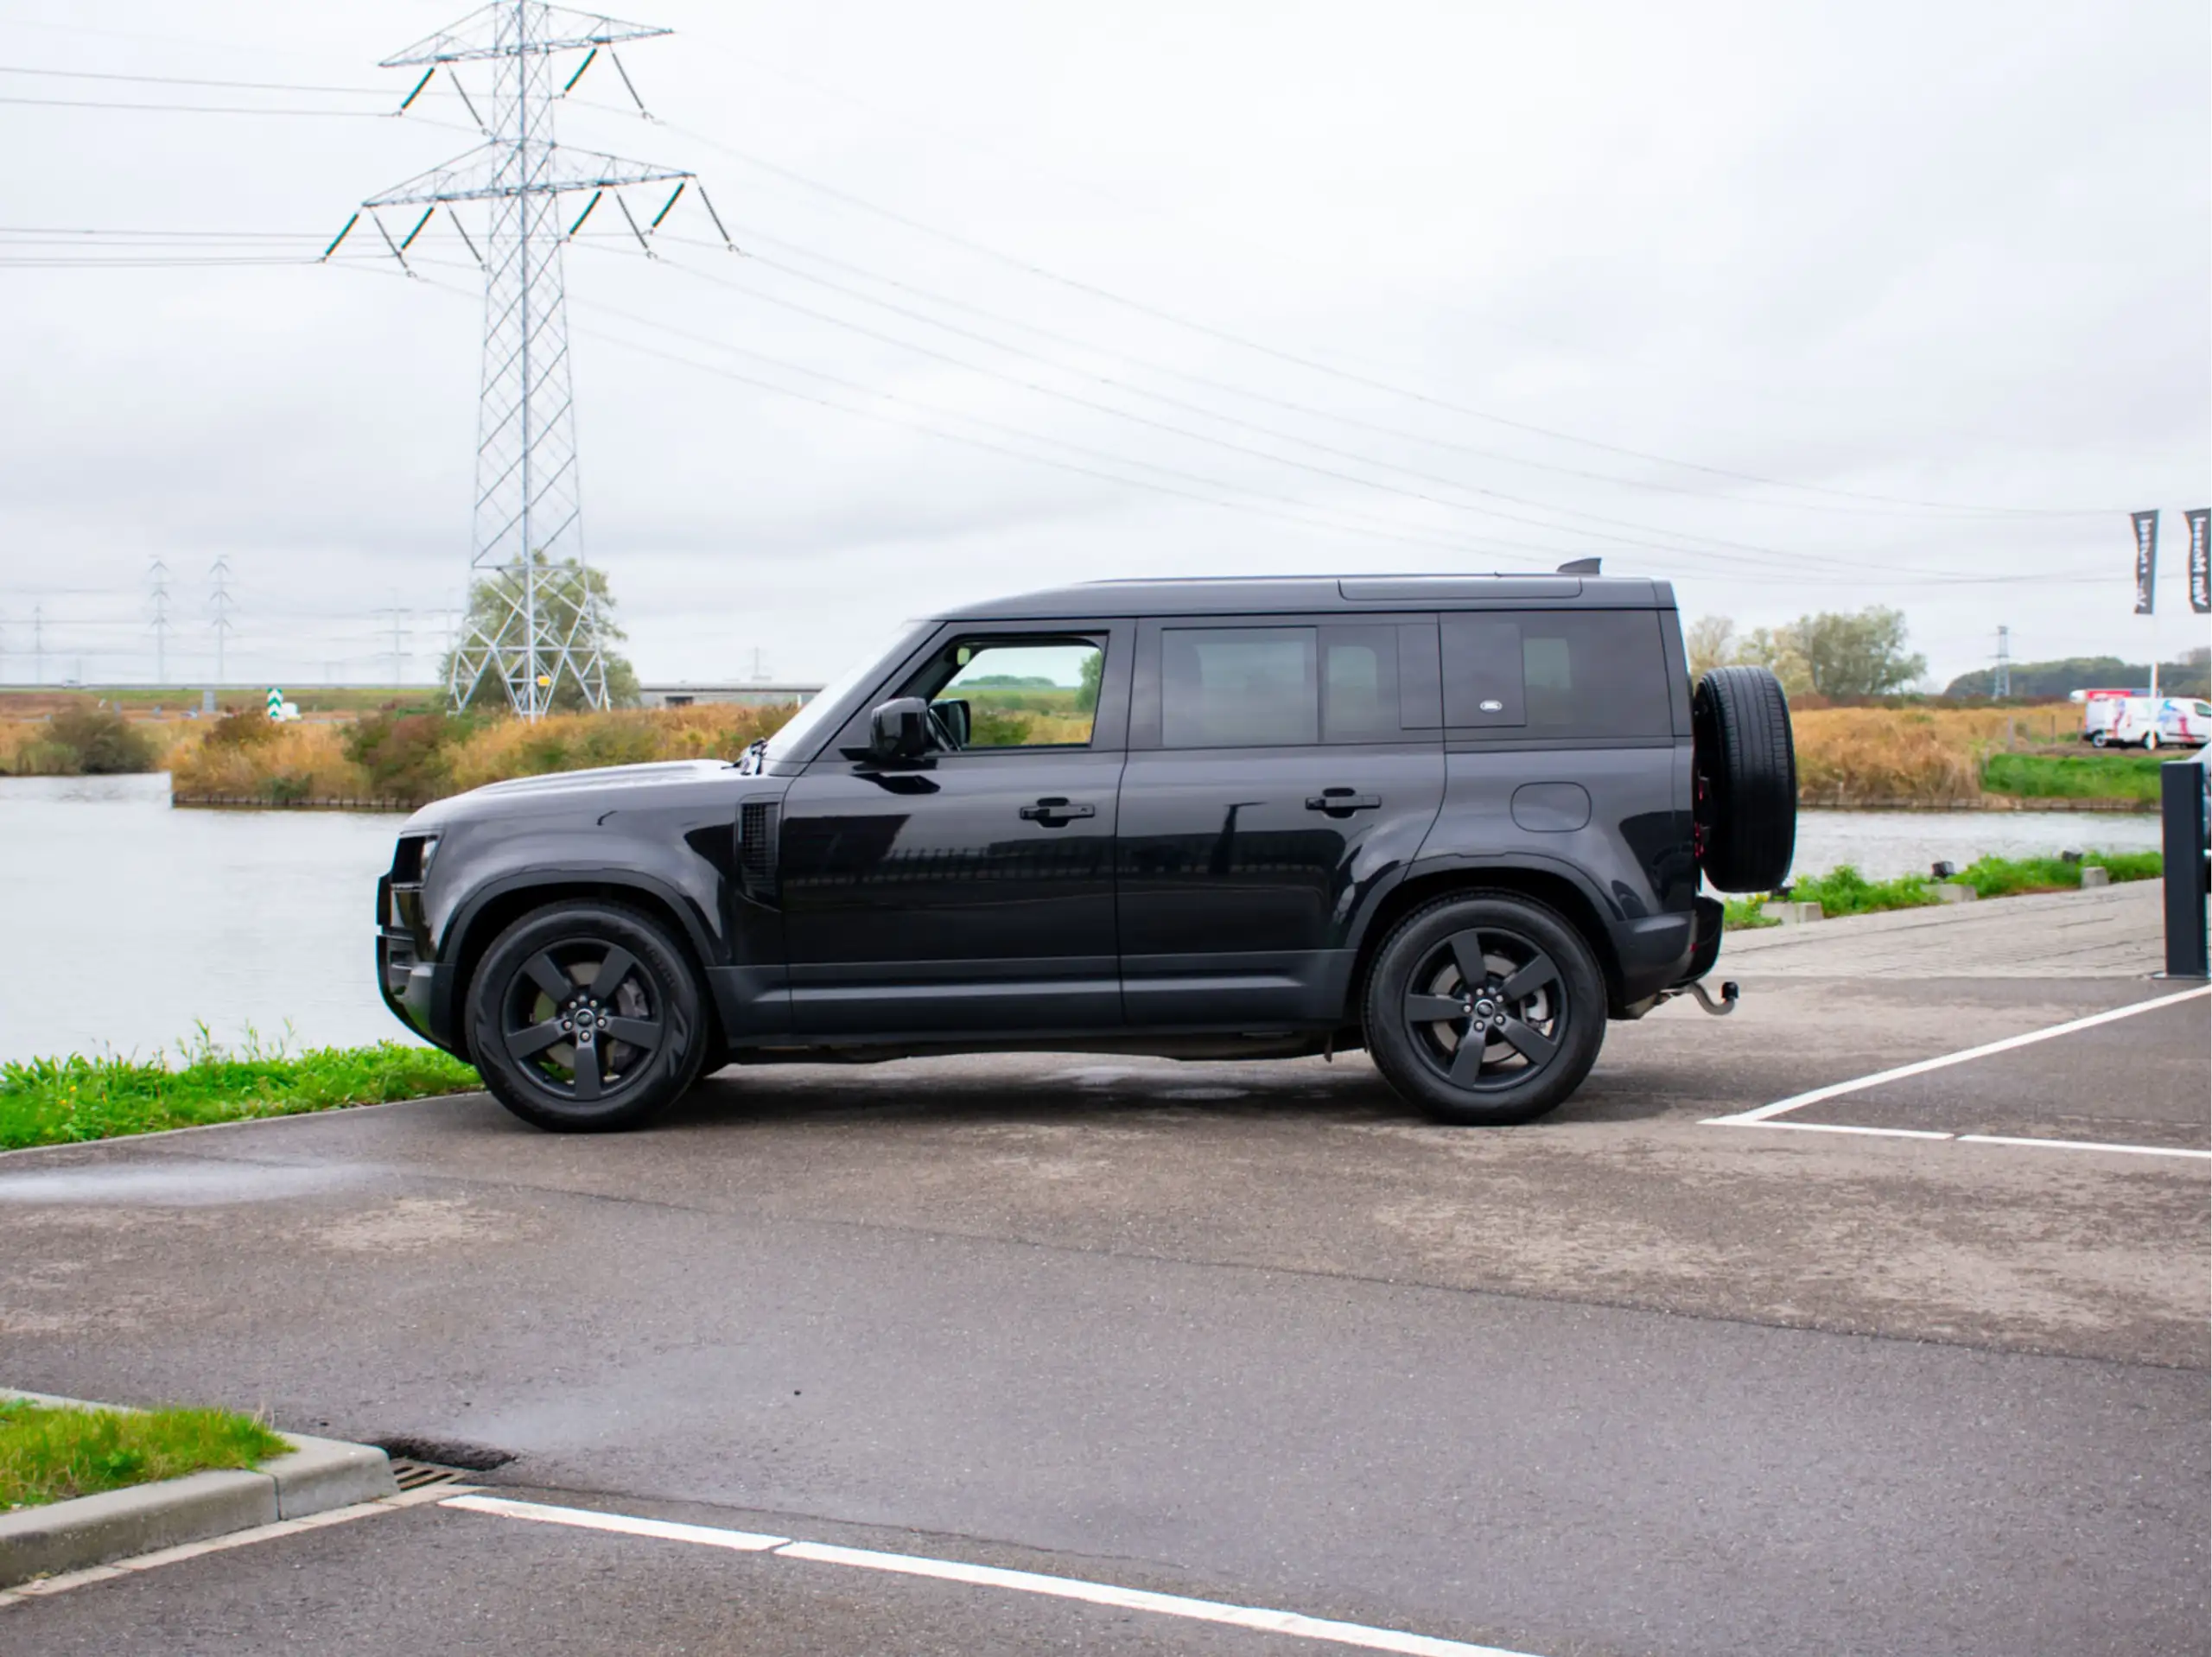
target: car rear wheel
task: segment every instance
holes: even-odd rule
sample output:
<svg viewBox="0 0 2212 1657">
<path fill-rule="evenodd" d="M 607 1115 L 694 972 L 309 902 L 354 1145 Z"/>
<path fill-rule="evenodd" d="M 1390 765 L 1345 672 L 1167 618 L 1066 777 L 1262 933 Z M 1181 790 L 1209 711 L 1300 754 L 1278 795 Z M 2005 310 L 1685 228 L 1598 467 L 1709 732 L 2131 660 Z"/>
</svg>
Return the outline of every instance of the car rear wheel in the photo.
<svg viewBox="0 0 2212 1657">
<path fill-rule="evenodd" d="M 491 1092 L 521 1119 L 550 1131 L 602 1131 L 634 1126 L 688 1090 L 701 1068 L 705 1046 L 702 989 L 681 948 L 658 923 L 640 912 L 613 905 L 578 902 L 550 905 L 518 919 L 493 943 L 470 983 L 468 1025 L 471 1055 Z"/>
<path fill-rule="evenodd" d="M 1446 899 L 1407 917 L 1384 943 L 1370 978 L 1365 1010 L 1366 1044 L 1385 1077 L 1401 1095 L 1439 1121 L 1459 1125 L 1503 1125 L 1527 1121 L 1545 1114 L 1573 1093 L 1593 1064 L 1603 1040 L 1605 1003 L 1603 977 L 1586 943 L 1566 918 L 1538 903 L 1507 894 L 1488 893 Z"/>
</svg>

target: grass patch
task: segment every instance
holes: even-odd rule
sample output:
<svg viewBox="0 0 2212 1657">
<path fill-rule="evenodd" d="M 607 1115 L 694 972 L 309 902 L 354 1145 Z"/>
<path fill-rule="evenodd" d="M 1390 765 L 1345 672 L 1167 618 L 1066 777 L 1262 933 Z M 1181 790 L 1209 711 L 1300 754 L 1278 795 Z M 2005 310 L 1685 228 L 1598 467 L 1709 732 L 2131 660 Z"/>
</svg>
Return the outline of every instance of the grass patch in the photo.
<svg viewBox="0 0 2212 1657">
<path fill-rule="evenodd" d="M 211 1470 L 250 1468 L 293 1448 L 287 1441 L 252 1418 L 213 1408 L 171 1408 L 140 1413 L 77 1409 L 0 1398 L 0 1511 L 46 1503 Z"/>
<path fill-rule="evenodd" d="M 1724 930 L 1751 930 L 1780 925 L 1782 922 L 1764 913 L 1764 905 L 1769 899 L 1763 894 L 1724 898 Z"/>
<path fill-rule="evenodd" d="M 440 1051 L 387 1042 L 366 1047 L 309 1049 L 290 1056 L 250 1041 L 243 1052 L 214 1047 L 203 1030 L 195 1045 L 179 1047 L 176 1064 L 111 1057 L 43 1058 L 0 1063 L 0 1150 L 92 1140 L 236 1120 L 267 1117 L 478 1089 L 483 1084 L 474 1070 Z"/>
<path fill-rule="evenodd" d="M 2159 769 L 2165 761 L 2155 756 L 2094 752 L 2065 756 L 2004 753 L 1992 754 L 1983 767 L 1981 780 L 1985 791 L 2023 797 L 2117 799 L 2157 801 L 2160 793 Z"/>
<path fill-rule="evenodd" d="M 2106 867 L 2113 883 L 2159 879 L 2163 872 L 2163 857 L 2159 852 L 2107 853 L 2086 851 L 2078 863 L 2055 857 L 2014 860 L 1984 857 L 1963 868 L 1955 879 L 1974 889 L 1979 898 L 1990 898 L 2080 888 L 2082 867 L 2087 865 Z"/>
<path fill-rule="evenodd" d="M 1869 881 L 1853 866 L 1847 864 L 1822 875 L 1793 882 L 1789 891 L 1790 901 L 1820 903 L 1823 919 L 1929 905 L 1940 901 L 1932 890 L 1932 881 L 1924 875 L 1908 875 L 1888 880 Z"/>
<path fill-rule="evenodd" d="M 2054 856 L 2018 859 L 1983 856 L 1951 878 L 1983 898 L 2079 889 L 2084 866 L 2102 867 L 2114 884 L 2161 879 L 2164 858 L 2159 852 L 2099 852 L 2085 851 L 2078 862 Z M 1880 881 L 1869 880 L 1853 866 L 1844 865 L 1827 873 L 1796 880 L 1788 890 L 1791 901 L 1819 903 L 1824 919 L 1931 905 L 1939 903 L 1932 877 L 1912 874 Z M 1726 930 L 1777 924 L 1760 912 L 1770 894 L 1752 894 L 1726 898 Z"/>
</svg>

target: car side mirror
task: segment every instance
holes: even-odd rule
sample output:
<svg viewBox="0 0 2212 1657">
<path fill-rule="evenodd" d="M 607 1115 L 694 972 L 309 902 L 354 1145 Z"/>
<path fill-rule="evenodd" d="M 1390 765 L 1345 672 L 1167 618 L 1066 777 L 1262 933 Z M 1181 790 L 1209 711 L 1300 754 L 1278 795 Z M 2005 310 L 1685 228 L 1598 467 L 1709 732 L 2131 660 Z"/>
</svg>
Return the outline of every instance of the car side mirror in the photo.
<svg viewBox="0 0 2212 1657">
<path fill-rule="evenodd" d="M 918 759 L 931 750 L 928 729 L 929 703 L 918 697 L 899 697 L 877 706 L 870 715 L 870 752 L 873 758 L 880 760 Z"/>
<path fill-rule="evenodd" d="M 939 699 L 930 705 L 934 714 L 950 740 L 950 745 L 956 752 L 969 747 L 972 733 L 971 705 L 965 699 Z"/>
</svg>

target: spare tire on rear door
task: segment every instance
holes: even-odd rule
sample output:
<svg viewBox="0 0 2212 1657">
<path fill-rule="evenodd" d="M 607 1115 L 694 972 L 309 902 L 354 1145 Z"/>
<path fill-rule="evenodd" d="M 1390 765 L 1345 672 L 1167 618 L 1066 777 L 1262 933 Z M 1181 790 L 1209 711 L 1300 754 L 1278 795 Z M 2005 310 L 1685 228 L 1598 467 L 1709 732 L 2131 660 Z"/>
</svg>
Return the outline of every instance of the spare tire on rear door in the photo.
<svg viewBox="0 0 2212 1657">
<path fill-rule="evenodd" d="M 1734 666 L 1712 670 L 1700 682 L 1694 701 L 1695 823 L 1701 868 L 1711 886 L 1727 892 L 1770 890 L 1788 877 L 1794 854 L 1796 783 L 1793 738 L 1786 697 L 1775 675 L 1763 667 Z"/>
</svg>

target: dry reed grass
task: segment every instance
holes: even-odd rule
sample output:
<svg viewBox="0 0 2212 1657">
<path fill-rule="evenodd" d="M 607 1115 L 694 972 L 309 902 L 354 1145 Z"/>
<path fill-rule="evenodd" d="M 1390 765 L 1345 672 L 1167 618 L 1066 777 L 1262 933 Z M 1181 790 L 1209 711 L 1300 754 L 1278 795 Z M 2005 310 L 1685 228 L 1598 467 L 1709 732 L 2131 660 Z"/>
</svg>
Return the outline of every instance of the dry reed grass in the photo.
<svg viewBox="0 0 2212 1657">
<path fill-rule="evenodd" d="M 788 721 L 795 708 L 714 704 L 680 708 L 618 711 L 611 714 L 556 715 L 535 725 L 505 719 L 473 733 L 452 749 L 449 762 L 453 789 L 458 792 L 498 780 L 559 771 L 656 761 L 706 759 L 735 760 L 753 741 L 769 736 Z"/>
<path fill-rule="evenodd" d="M 2069 704 L 2029 709 L 1878 708 L 1810 709 L 1793 712 L 1801 802 L 1808 805 L 1883 802 L 1967 802 L 1980 798 L 1980 765 L 1990 752 L 2005 746 L 2008 727 L 2020 739 L 2042 741 L 2052 729 L 2070 736 L 2079 715 Z"/>
<path fill-rule="evenodd" d="M 210 730 L 196 730 L 174 742 L 167 756 L 174 795 L 230 799 L 257 799 L 280 803 L 333 799 L 359 800 L 371 797 L 373 791 L 365 773 L 346 759 L 343 747 L 344 726 L 302 723 L 270 727 L 267 736 L 245 744 L 210 740 Z"/>
</svg>

